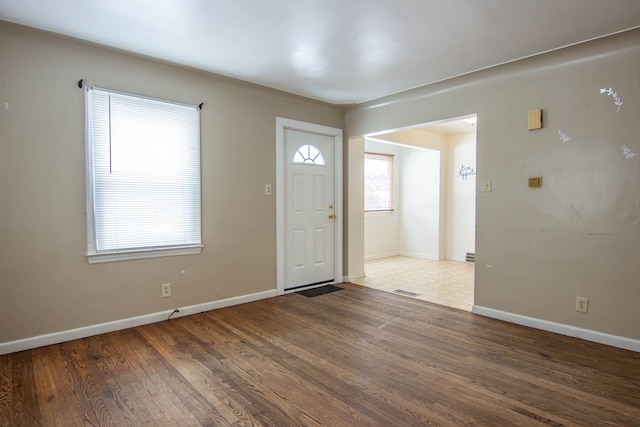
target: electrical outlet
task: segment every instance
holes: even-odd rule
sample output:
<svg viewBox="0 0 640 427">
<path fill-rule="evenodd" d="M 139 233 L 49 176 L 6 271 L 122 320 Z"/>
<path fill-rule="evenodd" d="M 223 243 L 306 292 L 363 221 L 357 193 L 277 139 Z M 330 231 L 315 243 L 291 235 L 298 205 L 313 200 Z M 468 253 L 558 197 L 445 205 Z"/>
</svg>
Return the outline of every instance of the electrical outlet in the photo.
<svg viewBox="0 0 640 427">
<path fill-rule="evenodd" d="M 163 298 L 166 297 L 170 297 L 171 295 L 171 283 L 161 284 L 161 295 Z"/>
<path fill-rule="evenodd" d="M 482 183 L 482 192 L 491 192 L 492 190 L 492 183 L 491 179 L 483 179 L 481 183 Z"/>
<path fill-rule="evenodd" d="M 269 184 L 265 184 L 265 195 L 271 195 L 272 193 L 272 186 Z"/>
<path fill-rule="evenodd" d="M 584 297 L 577 297 L 576 300 L 576 305 L 575 310 L 578 312 L 587 313 L 588 309 L 588 305 L 589 299 Z"/>
</svg>

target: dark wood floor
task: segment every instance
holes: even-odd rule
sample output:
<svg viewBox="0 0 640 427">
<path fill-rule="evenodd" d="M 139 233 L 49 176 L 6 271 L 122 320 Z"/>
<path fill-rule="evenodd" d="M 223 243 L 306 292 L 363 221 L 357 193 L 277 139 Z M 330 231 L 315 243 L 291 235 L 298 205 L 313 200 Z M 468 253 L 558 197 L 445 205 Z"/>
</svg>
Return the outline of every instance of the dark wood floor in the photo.
<svg viewBox="0 0 640 427">
<path fill-rule="evenodd" d="M 99 425 L 104 426 L 190 426 L 261 425 L 346 426 L 369 425 L 396 426 L 437 425 L 467 425 L 640 426 L 640 354 L 517 326 L 416 300 L 345 283 L 345 290 L 311 298 L 294 294 L 4 356 L 0 356 L 0 425 L 53 426 Z"/>
</svg>

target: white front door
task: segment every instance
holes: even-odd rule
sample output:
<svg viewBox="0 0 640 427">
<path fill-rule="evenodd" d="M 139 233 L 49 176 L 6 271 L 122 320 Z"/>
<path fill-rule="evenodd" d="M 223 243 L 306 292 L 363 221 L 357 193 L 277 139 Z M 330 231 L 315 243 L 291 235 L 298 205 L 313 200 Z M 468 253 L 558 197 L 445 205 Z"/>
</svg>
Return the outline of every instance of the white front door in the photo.
<svg viewBox="0 0 640 427">
<path fill-rule="evenodd" d="M 282 126 L 280 159 L 282 180 L 278 183 L 277 190 L 282 196 L 278 207 L 281 212 L 282 227 L 278 230 L 281 247 L 278 252 L 280 266 L 279 272 L 283 277 L 278 278 L 278 286 L 280 293 L 287 292 L 321 284 L 341 282 L 341 270 L 338 258 L 341 229 L 338 216 L 339 204 L 337 199 L 336 170 L 336 145 L 341 146 L 341 131 L 307 124 L 309 127 L 305 128 L 298 122 L 292 122 L 298 126 Z M 330 129 L 333 133 L 326 133 Z"/>
</svg>

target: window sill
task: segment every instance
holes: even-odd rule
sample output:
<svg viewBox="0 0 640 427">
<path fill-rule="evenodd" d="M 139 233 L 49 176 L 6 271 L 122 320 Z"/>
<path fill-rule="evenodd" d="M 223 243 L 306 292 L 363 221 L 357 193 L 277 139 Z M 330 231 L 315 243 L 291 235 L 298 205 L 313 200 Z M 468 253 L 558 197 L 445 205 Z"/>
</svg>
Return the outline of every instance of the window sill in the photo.
<svg viewBox="0 0 640 427">
<path fill-rule="evenodd" d="M 377 217 L 392 216 L 394 212 L 393 208 L 390 210 L 383 210 L 369 211 L 365 211 L 365 217 Z"/>
<path fill-rule="evenodd" d="M 202 244 L 197 246 L 193 246 L 176 248 L 163 249 L 147 250 L 103 253 L 95 254 L 87 254 L 87 260 L 89 264 L 100 263 L 140 259 L 187 255 L 199 254 L 203 248 Z"/>
</svg>

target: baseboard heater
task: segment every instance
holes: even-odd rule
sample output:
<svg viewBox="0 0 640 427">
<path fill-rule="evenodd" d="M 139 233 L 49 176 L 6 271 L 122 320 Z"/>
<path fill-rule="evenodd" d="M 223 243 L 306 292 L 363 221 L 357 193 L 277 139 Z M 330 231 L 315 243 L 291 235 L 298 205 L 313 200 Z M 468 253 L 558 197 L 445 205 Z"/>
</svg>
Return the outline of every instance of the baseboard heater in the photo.
<svg viewBox="0 0 640 427">
<path fill-rule="evenodd" d="M 466 255 L 466 262 L 470 262 L 475 263 L 475 253 L 471 253 L 467 252 Z"/>
</svg>

